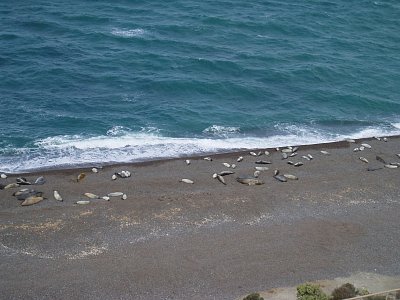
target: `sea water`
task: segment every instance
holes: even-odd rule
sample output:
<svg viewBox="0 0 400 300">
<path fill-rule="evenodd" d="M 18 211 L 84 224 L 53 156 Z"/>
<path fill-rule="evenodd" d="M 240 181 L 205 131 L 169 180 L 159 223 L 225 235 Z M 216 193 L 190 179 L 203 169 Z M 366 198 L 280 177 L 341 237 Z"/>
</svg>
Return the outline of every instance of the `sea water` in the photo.
<svg viewBox="0 0 400 300">
<path fill-rule="evenodd" d="M 316 143 L 380 135 L 400 134 L 400 2 L 396 0 L 378 1 L 367 0 L 253 1 L 195 1 L 191 0 L 151 1 L 82 1 L 22 1 L 1 1 L 0 13 L 0 172 L 20 172 L 43 168 L 73 167 L 98 163 L 129 162 L 216 152 L 224 152 L 240 149 Z"/>
</svg>

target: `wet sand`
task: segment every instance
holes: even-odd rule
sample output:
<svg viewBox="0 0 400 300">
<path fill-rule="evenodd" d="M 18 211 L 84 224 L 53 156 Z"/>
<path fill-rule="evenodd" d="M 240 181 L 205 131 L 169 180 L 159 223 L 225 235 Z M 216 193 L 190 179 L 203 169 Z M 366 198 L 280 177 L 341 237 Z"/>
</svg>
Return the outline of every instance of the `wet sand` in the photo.
<svg viewBox="0 0 400 300">
<path fill-rule="evenodd" d="M 22 175 L 32 182 L 41 174 L 46 177 L 47 183 L 33 188 L 43 192 L 48 199 L 32 206 L 24 207 L 11 194 L 19 189 L 0 190 L 0 289 L 5 299 L 236 299 L 251 292 L 299 284 L 311 280 L 331 279 L 361 272 L 367 272 L 391 276 L 400 276 L 400 257 L 400 169 L 383 168 L 375 171 L 366 171 L 367 167 L 384 167 L 375 157 L 379 155 L 388 162 L 400 162 L 400 137 L 391 137 L 388 142 L 366 139 L 355 143 L 342 142 L 299 147 L 298 156 L 288 159 L 294 162 L 301 161 L 305 164 L 299 167 L 290 166 L 274 148 L 269 156 L 252 157 L 248 152 L 212 155 L 213 161 L 206 161 L 201 157 L 191 158 L 191 164 L 186 166 L 185 159 L 178 159 L 104 167 L 96 174 L 87 169 L 81 170 L 55 170 Z M 256 160 L 272 160 L 269 171 L 261 172 L 260 177 L 266 184 L 258 186 L 249 186 L 238 183 L 235 176 L 253 174 Z M 82 193 L 89 192 L 102 196 L 117 191 L 126 192 L 128 199 L 113 198 L 109 201 L 97 199 L 86 205 L 77 205 L 75 201 L 88 199 Z M 213 173 L 228 170 L 222 162 L 236 163 L 235 175 L 224 176 L 227 186 L 212 178 Z M 281 183 L 272 177 L 274 169 L 298 176 L 300 180 Z M 132 174 L 131 178 L 111 180 L 112 173 L 128 169 Z M 351 150 L 366 141 L 373 147 L 357 153 Z M 53 199 L 53 189 L 59 191 L 65 201 L 59 202 Z M 0 180 L 2 184 L 14 182 L 18 174 Z M 83 170 L 88 175 L 78 184 L 75 178 Z M 182 178 L 193 179 L 194 185 L 178 182 Z M 311 162 L 300 157 L 309 153 L 315 158 Z M 319 150 L 328 150 L 332 155 L 322 155 Z M 243 162 L 235 162 L 239 154 L 244 157 Z M 360 155 L 368 159 L 368 164 L 359 160 Z"/>
</svg>

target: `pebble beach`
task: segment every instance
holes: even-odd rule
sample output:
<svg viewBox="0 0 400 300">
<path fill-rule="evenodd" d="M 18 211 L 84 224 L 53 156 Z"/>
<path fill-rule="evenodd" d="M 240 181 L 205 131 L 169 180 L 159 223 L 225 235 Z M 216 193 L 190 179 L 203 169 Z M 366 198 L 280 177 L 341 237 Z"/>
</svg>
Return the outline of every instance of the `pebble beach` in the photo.
<svg viewBox="0 0 400 300">
<path fill-rule="evenodd" d="M 393 276 L 399 275 L 399 177 L 400 168 L 390 167 L 400 164 L 400 137 L 392 136 L 384 140 L 374 138 L 313 145 L 273 148 L 128 164 L 105 166 L 96 165 L 96 173 L 91 168 L 41 171 L 33 173 L 5 175 L 0 181 L 1 186 L 23 180 L 33 183 L 41 175 L 46 182 L 41 185 L 25 185 L 0 190 L 0 288 L 5 299 L 221 299 L 235 299 L 252 292 L 299 284 L 311 280 L 322 280 L 364 272 Z M 44 200 L 26 207 L 12 194 L 24 188 L 40 191 Z M 259 172 L 257 180 L 263 184 L 251 185 L 239 183 L 237 178 L 253 178 L 257 166 L 268 168 Z M 290 175 L 284 183 L 273 176 L 278 170 L 281 175 Z M 232 173 L 223 177 L 225 185 L 212 174 Z M 130 177 L 123 178 L 117 175 L 128 170 Z M 95 194 L 99 199 L 88 198 L 85 193 Z M 56 200 L 54 194 L 55 189 L 63 201 Z M 79 174 L 85 174 L 84 178 L 77 180 Z M 285 160 L 283 152 L 290 154 Z M 362 147 L 361 151 L 353 150 Z"/>
</svg>

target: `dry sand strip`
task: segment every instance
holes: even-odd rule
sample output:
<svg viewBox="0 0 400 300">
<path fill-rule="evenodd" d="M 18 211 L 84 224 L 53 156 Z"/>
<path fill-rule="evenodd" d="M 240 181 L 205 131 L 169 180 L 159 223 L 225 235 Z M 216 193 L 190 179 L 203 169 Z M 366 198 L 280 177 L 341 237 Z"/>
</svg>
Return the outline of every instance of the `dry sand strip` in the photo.
<svg viewBox="0 0 400 300">
<path fill-rule="evenodd" d="M 268 149 L 269 155 L 262 149 L 234 153 L 210 155 L 211 160 L 198 157 L 104 167 L 92 173 L 91 168 L 76 170 L 57 170 L 10 176 L 0 179 L 0 185 L 15 183 L 17 178 L 24 177 L 31 183 L 39 176 L 45 176 L 45 184 L 19 187 L 0 190 L 0 289 L 5 299 L 186 299 L 235 299 L 251 292 L 284 286 L 291 286 L 311 280 L 328 279 L 360 272 L 369 272 L 394 276 L 399 274 L 400 191 L 399 187 L 400 169 L 384 167 L 400 163 L 400 138 L 391 136 L 387 142 L 370 139 L 299 147 L 296 151 L 287 147 L 288 158 L 284 159 L 281 149 Z M 24 207 L 12 194 L 23 188 L 39 190 L 45 199 L 36 204 Z M 235 178 L 254 176 L 255 171 L 262 185 L 241 184 Z M 277 180 L 278 175 L 293 175 L 299 179 Z M 63 201 L 54 199 L 54 189 L 58 192 Z M 221 176 L 226 184 L 213 177 L 213 173 Z M 131 176 L 114 175 L 128 170 Z M 88 198 L 85 193 L 95 194 L 99 199 Z M 91 201 L 85 205 L 76 205 L 77 201 Z M 181 179 L 188 179 L 194 182 L 187 184 Z M 353 151 L 358 147 L 365 147 L 360 151 Z M 120 193 L 128 195 L 124 201 Z M 78 181 L 80 173 L 86 174 Z M 111 193 L 108 201 L 103 198 Z"/>
</svg>

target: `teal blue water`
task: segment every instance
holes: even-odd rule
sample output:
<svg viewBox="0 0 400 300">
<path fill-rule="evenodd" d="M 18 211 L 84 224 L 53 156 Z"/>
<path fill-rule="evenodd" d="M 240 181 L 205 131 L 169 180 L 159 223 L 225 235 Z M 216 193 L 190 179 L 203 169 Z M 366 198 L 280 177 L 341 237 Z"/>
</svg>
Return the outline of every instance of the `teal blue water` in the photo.
<svg viewBox="0 0 400 300">
<path fill-rule="evenodd" d="M 247 148 L 277 146 L 338 140 L 347 137 L 400 134 L 400 2 L 396 0 L 378 1 L 361 0 L 259 1 L 195 1 L 191 0 L 151 1 L 22 1 L 3 1 L 0 7 L 0 171 L 17 172 L 41 168 L 74 166 L 95 163 L 125 162 Z"/>
</svg>

